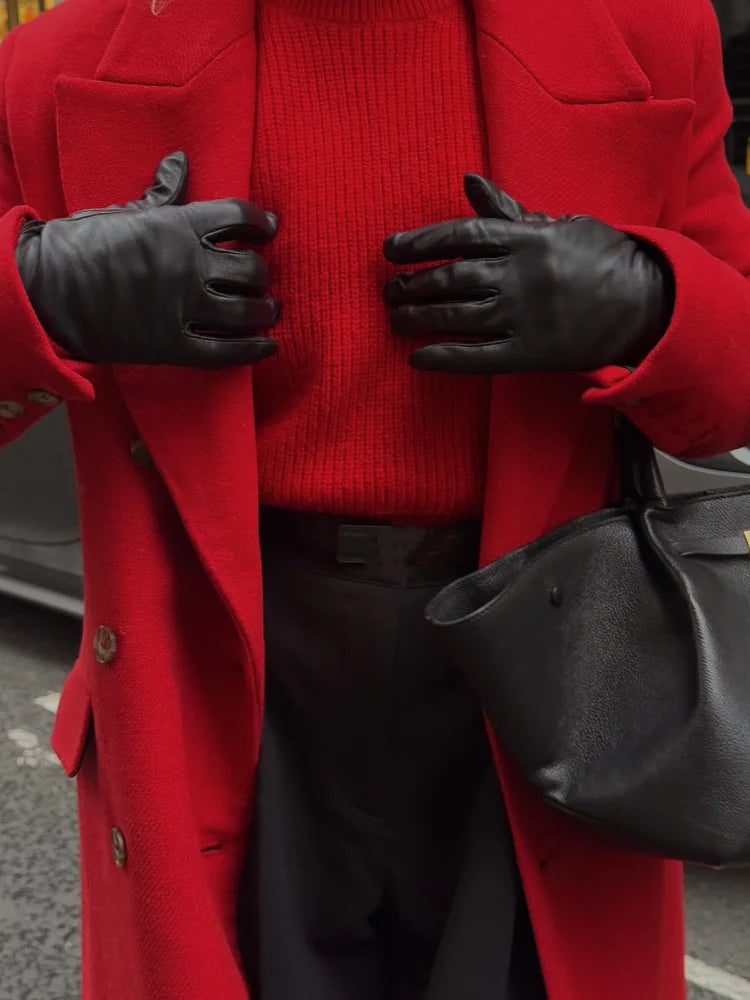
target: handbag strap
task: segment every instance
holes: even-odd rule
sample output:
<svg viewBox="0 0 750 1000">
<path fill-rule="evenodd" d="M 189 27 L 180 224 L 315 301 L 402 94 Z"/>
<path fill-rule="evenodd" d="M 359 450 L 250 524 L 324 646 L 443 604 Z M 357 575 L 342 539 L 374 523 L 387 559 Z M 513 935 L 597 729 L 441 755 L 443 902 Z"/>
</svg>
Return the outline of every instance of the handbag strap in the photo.
<svg viewBox="0 0 750 1000">
<path fill-rule="evenodd" d="M 615 411 L 615 432 L 621 467 L 621 502 L 625 504 L 654 507 L 666 510 L 672 509 L 673 505 L 665 489 L 653 444 L 646 435 L 621 413 Z"/>
</svg>

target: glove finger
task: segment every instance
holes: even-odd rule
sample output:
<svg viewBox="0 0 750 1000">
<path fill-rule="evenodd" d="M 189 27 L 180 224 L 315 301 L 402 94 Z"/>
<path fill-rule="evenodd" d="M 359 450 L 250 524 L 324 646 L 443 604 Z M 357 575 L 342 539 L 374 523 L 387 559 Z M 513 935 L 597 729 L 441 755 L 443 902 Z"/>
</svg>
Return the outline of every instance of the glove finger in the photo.
<svg viewBox="0 0 750 1000">
<path fill-rule="evenodd" d="M 466 196 L 478 216 L 495 218 L 518 222 L 523 221 L 530 214 L 525 207 L 514 199 L 490 180 L 478 174 L 468 173 L 464 175 L 464 188 Z"/>
<path fill-rule="evenodd" d="M 384 241 L 383 252 L 388 260 L 397 264 L 413 264 L 431 261 L 459 258 L 471 259 L 504 256 L 516 249 L 524 239 L 527 226 L 502 220 L 479 218 L 467 218 L 454 220 L 392 235 Z"/>
<path fill-rule="evenodd" d="M 238 240 L 261 246 L 265 245 L 273 239 L 278 229 L 278 219 L 273 213 L 267 212 L 254 203 L 240 199 L 221 199 L 213 201 L 196 202 L 188 206 L 192 223 L 195 230 L 205 245 L 234 240 Z"/>
<path fill-rule="evenodd" d="M 392 308 L 406 304 L 415 304 L 445 301 L 449 299 L 460 299 L 466 301 L 484 299 L 491 295 L 500 295 L 498 270 L 504 261 L 494 260 L 460 261 L 425 269 L 412 273 L 402 273 L 385 283 L 384 292 L 386 304 Z"/>
<path fill-rule="evenodd" d="M 154 208 L 181 203 L 186 189 L 188 176 L 188 160 L 186 154 L 181 151 L 175 151 L 162 159 L 157 168 L 154 181 L 150 188 L 146 190 L 140 200 L 124 207 Z"/>
<path fill-rule="evenodd" d="M 477 337 L 496 337 L 498 331 L 504 326 L 499 297 L 495 296 L 478 302 L 445 302 L 427 305 L 405 305 L 393 309 L 390 314 L 392 327 L 397 334 L 408 336 L 429 336 L 437 333 L 456 334 Z"/>
<path fill-rule="evenodd" d="M 465 193 L 472 206 L 480 217 L 490 217 L 519 222 L 554 222 L 555 218 L 541 211 L 532 212 L 488 179 L 476 174 L 466 174 L 464 180 Z"/>
<path fill-rule="evenodd" d="M 412 367 L 425 371 L 447 371 L 460 374 L 504 374 L 532 370 L 533 366 L 524 356 L 521 346 L 515 338 L 479 344 L 445 343 L 433 345 L 418 349 L 410 354 L 409 361 Z"/>
<path fill-rule="evenodd" d="M 186 336 L 183 355 L 180 365 L 205 369 L 212 369 L 253 364 L 275 354 L 278 349 L 278 343 L 271 338 L 260 336 L 228 339 L 224 337 L 193 332 L 189 331 Z"/>
<path fill-rule="evenodd" d="M 269 297 L 246 297 L 221 293 L 206 289 L 198 314 L 191 319 L 189 326 L 192 330 L 223 333 L 227 336 L 246 336 L 268 330 L 279 321 L 281 310 L 280 303 Z"/>
<path fill-rule="evenodd" d="M 202 267 L 204 286 L 215 292 L 251 296 L 264 296 L 270 286 L 270 267 L 268 261 L 259 254 L 252 251 L 227 250 L 209 246 L 203 256 Z"/>
</svg>

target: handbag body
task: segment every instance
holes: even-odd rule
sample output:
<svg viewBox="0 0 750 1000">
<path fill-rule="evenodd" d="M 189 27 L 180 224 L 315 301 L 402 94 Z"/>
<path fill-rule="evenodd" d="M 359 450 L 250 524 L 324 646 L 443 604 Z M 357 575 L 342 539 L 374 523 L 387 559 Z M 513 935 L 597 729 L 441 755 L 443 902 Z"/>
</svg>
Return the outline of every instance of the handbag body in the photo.
<svg viewBox="0 0 750 1000">
<path fill-rule="evenodd" d="M 750 488 L 743 487 L 666 497 L 652 445 L 635 427 L 625 421 L 618 431 L 623 462 L 622 499 L 616 505 L 576 519 L 441 589 L 424 612 L 450 643 L 454 657 L 472 685 L 492 729 L 548 803 L 582 821 L 607 830 L 632 847 L 679 860 L 718 867 L 750 863 Z"/>
</svg>

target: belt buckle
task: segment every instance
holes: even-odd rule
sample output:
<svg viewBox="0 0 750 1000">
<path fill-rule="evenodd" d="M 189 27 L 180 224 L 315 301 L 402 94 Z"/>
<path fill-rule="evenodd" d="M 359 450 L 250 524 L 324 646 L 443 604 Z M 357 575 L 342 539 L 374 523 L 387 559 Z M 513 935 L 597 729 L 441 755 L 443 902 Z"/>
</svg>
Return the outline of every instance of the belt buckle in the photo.
<svg viewBox="0 0 750 1000">
<path fill-rule="evenodd" d="M 336 559 L 338 563 L 357 565 L 365 565 L 380 557 L 379 535 L 380 525 L 356 524 L 342 524 L 338 526 L 337 537 Z"/>
</svg>

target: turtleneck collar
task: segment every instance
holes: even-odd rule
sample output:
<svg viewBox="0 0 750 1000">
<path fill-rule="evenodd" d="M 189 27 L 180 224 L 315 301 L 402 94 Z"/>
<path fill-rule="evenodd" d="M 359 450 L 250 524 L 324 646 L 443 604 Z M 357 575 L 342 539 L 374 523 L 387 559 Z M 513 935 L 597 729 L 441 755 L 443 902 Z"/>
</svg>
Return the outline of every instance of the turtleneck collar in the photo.
<svg viewBox="0 0 750 1000">
<path fill-rule="evenodd" d="M 263 4 L 282 7 L 300 18 L 310 21 L 321 21 L 355 25 L 360 24 L 398 22 L 425 19 L 439 13 L 444 9 L 455 6 L 455 0 L 262 0 Z"/>
</svg>

